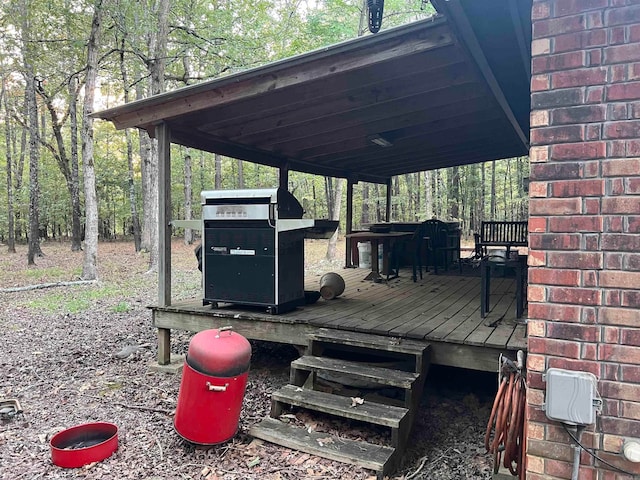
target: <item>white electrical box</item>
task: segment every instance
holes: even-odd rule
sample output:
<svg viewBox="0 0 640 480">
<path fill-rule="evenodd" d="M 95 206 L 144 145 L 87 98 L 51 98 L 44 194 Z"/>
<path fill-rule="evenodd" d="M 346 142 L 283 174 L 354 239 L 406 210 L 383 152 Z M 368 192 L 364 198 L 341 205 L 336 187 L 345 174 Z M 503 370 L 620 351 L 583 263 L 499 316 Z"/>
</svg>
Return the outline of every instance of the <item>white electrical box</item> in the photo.
<svg viewBox="0 0 640 480">
<path fill-rule="evenodd" d="M 554 368 L 548 368 L 546 375 L 546 389 L 545 412 L 547 417 L 552 420 L 575 425 L 588 425 L 595 422 L 595 412 L 600 409 L 601 401 L 597 391 L 597 380 L 595 375 L 587 372 L 573 371 Z"/>
</svg>

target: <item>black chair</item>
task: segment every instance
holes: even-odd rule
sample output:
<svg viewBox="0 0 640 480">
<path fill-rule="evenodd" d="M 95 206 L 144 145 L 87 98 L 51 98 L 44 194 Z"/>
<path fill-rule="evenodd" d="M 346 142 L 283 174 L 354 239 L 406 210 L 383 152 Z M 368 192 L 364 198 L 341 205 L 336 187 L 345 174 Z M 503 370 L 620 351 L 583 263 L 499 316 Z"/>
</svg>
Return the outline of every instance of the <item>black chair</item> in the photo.
<svg viewBox="0 0 640 480">
<path fill-rule="evenodd" d="M 422 278 L 422 259 L 425 258 L 425 270 L 428 271 L 429 265 L 433 265 L 435 274 L 438 275 L 438 266 L 441 265 L 448 271 L 450 258 L 457 259 L 460 273 L 462 272 L 462 266 L 459 257 L 459 237 L 456 235 L 451 235 L 445 223 L 439 220 L 432 219 L 424 222 L 418 227 L 413 237 L 415 250 L 413 269 L 413 280 L 417 281 L 417 270 L 420 274 L 420 278 Z"/>
</svg>

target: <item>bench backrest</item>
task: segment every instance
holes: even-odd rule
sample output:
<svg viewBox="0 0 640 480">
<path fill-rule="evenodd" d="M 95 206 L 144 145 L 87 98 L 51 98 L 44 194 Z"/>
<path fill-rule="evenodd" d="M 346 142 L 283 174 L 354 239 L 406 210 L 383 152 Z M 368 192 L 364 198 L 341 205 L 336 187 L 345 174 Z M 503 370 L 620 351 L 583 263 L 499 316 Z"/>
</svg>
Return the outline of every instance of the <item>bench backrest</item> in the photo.
<svg viewBox="0 0 640 480">
<path fill-rule="evenodd" d="M 481 224 L 480 243 L 484 245 L 492 245 L 490 244 L 501 245 L 527 246 L 528 229 L 526 221 L 483 221 Z"/>
</svg>

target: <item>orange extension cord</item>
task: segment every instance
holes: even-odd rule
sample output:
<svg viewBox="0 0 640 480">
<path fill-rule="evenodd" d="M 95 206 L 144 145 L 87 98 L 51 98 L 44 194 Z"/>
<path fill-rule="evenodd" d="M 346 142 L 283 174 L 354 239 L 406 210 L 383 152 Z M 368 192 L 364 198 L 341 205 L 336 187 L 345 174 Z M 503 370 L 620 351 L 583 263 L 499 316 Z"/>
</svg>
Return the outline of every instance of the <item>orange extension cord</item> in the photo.
<svg viewBox="0 0 640 480">
<path fill-rule="evenodd" d="M 523 463 L 526 458 L 524 427 L 525 429 L 526 382 L 522 368 L 522 359 L 519 351 L 519 366 L 507 358 L 502 358 L 501 377 L 499 388 L 495 398 L 485 435 L 485 449 L 494 456 L 494 473 L 497 473 L 502 460 L 504 467 L 509 469 L 512 474 L 521 480 L 525 480 L 526 470 Z M 490 434 L 494 432 L 492 441 Z"/>
</svg>

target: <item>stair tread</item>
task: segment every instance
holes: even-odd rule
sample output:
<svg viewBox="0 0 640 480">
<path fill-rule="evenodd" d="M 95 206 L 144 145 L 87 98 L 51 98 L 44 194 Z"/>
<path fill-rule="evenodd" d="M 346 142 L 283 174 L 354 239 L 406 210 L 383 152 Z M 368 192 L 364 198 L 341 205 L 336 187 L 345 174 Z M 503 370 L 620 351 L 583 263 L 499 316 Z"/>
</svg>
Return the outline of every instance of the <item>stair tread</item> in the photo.
<svg viewBox="0 0 640 480">
<path fill-rule="evenodd" d="M 355 465 L 380 472 L 384 472 L 387 465 L 395 453 L 395 449 L 391 447 L 372 444 L 367 442 L 351 440 L 320 432 L 310 432 L 305 429 L 296 427 L 268 417 L 264 419 L 258 424 L 251 427 L 249 433 L 253 436 L 280 445 L 333 460 Z"/>
<path fill-rule="evenodd" d="M 372 401 L 366 401 L 362 404 L 352 407 L 352 402 L 349 397 L 302 388 L 294 385 L 286 385 L 272 394 L 272 399 L 285 403 L 318 411 L 373 424 L 387 426 L 393 428 L 398 428 L 401 422 L 410 411 L 406 408 L 377 403 Z"/>
<path fill-rule="evenodd" d="M 411 388 L 414 383 L 420 376 L 416 373 L 397 370 L 349 361 L 325 357 L 318 357 L 306 355 L 295 360 L 291 364 L 292 368 L 316 371 L 326 371 L 343 374 L 357 378 L 370 380 L 380 385 L 384 385 L 402 388 Z"/>
<path fill-rule="evenodd" d="M 396 337 L 392 337 L 340 330 L 321 328 L 308 336 L 313 340 L 330 343 L 372 348 L 392 352 L 416 355 L 420 355 L 430 348 L 429 344 L 424 342 Z"/>
</svg>

